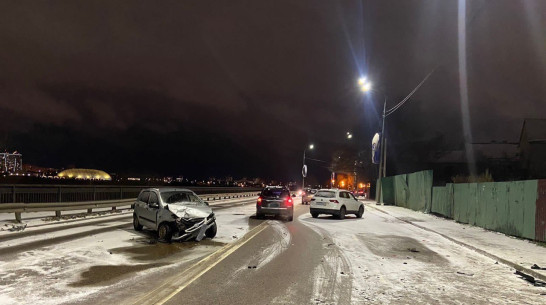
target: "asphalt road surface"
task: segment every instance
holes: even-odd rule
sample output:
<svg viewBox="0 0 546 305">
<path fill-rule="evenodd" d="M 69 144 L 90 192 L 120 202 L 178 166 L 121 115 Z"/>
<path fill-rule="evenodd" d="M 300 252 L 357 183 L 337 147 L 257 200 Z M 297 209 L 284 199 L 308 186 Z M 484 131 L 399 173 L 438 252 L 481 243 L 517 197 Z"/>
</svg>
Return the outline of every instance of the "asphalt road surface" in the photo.
<svg viewBox="0 0 546 305">
<path fill-rule="evenodd" d="M 124 219 L 107 223 L 99 222 L 87 236 L 81 230 L 64 235 L 52 236 L 54 243 L 42 238 L 14 245 L 15 253 L 6 247 L 0 249 L 0 259 L 4 264 L 0 273 L 0 302 L 5 304 L 32 302 L 43 304 L 77 303 L 86 304 L 303 304 L 544 304 L 546 300 L 546 288 L 535 287 L 514 275 L 512 269 L 454 243 L 434 233 L 429 232 L 374 209 L 374 205 L 368 203 L 363 219 L 350 215 L 343 221 L 324 215 L 314 220 L 308 212 L 308 206 L 296 205 L 294 222 L 275 219 L 254 219 L 254 199 L 220 203 L 215 209 L 219 222 L 219 234 L 216 239 L 193 242 L 164 244 L 155 242 L 153 232 L 136 233 Z M 49 264 L 37 263 L 39 252 L 51 253 Z M 11 266 L 35 263 L 31 269 Z M 97 257 L 89 262 L 84 259 L 85 255 Z M 47 266 L 58 272 L 44 273 Z M 14 291 L 11 287 L 21 287 L 19 292 Z"/>
</svg>

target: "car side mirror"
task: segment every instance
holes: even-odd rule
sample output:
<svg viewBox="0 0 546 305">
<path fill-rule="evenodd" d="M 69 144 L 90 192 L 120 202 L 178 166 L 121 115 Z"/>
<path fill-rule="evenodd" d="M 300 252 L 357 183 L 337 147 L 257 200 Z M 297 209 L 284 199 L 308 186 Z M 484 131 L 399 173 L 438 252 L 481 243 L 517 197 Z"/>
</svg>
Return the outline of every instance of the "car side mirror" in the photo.
<svg viewBox="0 0 546 305">
<path fill-rule="evenodd" d="M 151 203 L 148 205 L 152 208 L 159 208 L 159 205 L 156 203 Z"/>
<path fill-rule="evenodd" d="M 204 201 L 205 205 L 209 206 L 209 203 L 205 201 L 205 203 Z"/>
</svg>

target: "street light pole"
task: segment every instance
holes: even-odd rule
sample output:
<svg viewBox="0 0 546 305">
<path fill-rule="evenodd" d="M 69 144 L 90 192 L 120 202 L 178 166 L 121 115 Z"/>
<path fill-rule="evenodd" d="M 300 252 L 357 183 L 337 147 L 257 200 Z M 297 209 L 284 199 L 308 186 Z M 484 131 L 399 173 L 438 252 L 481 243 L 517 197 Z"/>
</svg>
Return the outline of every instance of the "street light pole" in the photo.
<svg viewBox="0 0 546 305">
<path fill-rule="evenodd" d="M 307 147 L 306 149 L 305 147 L 303 154 L 303 159 L 302 176 L 302 191 L 305 187 L 305 176 L 303 172 L 303 171 L 305 167 L 305 155 Z"/>
<path fill-rule="evenodd" d="M 384 173 L 384 169 L 383 165 L 384 161 L 384 146 L 386 142 L 385 141 L 385 134 L 384 132 L 385 128 L 386 108 L 387 96 L 385 95 L 384 103 L 384 107 L 382 116 L 382 120 L 381 141 L 380 148 L 381 152 L 380 159 L 378 175 L 378 191 L 377 189 L 378 198 L 376 198 L 377 204 L 380 204 L 382 200 L 381 191 L 382 184 L 381 179 L 383 177 Z"/>
<path fill-rule="evenodd" d="M 385 126 L 385 120 L 387 116 L 393 113 L 408 101 L 413 94 L 424 84 L 429 77 L 433 74 L 437 67 L 430 71 L 420 83 L 401 101 L 390 109 L 386 111 L 386 107 L 387 97 L 385 93 L 385 97 L 384 106 L 382 118 L 382 123 L 381 142 L 380 147 L 381 151 L 379 169 L 378 177 L 380 182 L 381 178 L 386 175 L 386 141 L 384 132 Z M 367 92 L 372 89 L 372 85 L 365 77 L 361 77 L 358 81 L 358 83 L 362 92 Z M 381 184 L 379 181 L 378 190 L 379 197 L 381 196 Z M 377 203 L 380 203 L 380 199 L 378 198 Z"/>
<path fill-rule="evenodd" d="M 383 160 L 384 162 L 383 154 L 385 139 L 385 134 L 384 132 L 385 128 L 386 108 L 387 97 L 385 96 L 383 113 L 382 116 L 382 120 L 381 139 L 381 143 L 380 147 L 381 151 L 379 168 L 379 172 L 378 175 L 379 179 L 382 178 L 383 174 Z"/>
<path fill-rule="evenodd" d="M 306 158 L 306 153 L 307 147 L 306 147 L 303 152 L 303 159 L 302 176 L 302 191 L 305 187 L 305 177 L 307 173 L 305 162 Z M 308 148 L 312 150 L 314 147 L 313 143 L 312 145 L 311 143 Z M 305 168 L 305 172 L 304 174 L 304 170 Z"/>
</svg>

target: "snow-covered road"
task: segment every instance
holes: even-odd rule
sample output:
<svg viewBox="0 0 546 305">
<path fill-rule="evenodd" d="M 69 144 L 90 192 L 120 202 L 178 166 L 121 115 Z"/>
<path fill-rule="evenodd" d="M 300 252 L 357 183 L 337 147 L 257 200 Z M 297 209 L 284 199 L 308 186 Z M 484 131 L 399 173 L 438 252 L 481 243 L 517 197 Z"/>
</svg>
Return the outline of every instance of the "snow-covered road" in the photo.
<svg viewBox="0 0 546 305">
<path fill-rule="evenodd" d="M 19 239 L 7 234 L 19 234 L 3 232 L 6 239 L 0 242 L 0 304 L 53 304 L 83 302 L 136 283 L 146 278 L 153 277 L 181 267 L 212 252 L 225 244 L 235 241 L 244 236 L 251 226 L 249 218 L 255 211 L 255 198 L 217 201 L 212 204 L 217 217 L 218 233 L 213 240 L 204 240 L 199 243 L 195 242 L 164 244 L 156 241 L 154 232 L 149 231 L 137 232 L 132 229 L 132 213 L 122 213 L 47 226 L 47 233 L 32 234 L 32 230 L 45 230 L 39 224 L 23 233 Z"/>
</svg>

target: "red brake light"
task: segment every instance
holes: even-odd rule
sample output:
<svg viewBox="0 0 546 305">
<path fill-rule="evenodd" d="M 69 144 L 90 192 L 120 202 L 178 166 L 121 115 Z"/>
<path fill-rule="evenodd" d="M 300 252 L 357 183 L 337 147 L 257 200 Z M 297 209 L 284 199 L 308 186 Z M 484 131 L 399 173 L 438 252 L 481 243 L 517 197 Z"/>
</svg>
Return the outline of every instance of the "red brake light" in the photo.
<svg viewBox="0 0 546 305">
<path fill-rule="evenodd" d="M 293 205 L 293 201 L 289 196 L 286 200 L 286 206 L 291 206 Z"/>
<path fill-rule="evenodd" d="M 262 197 L 259 197 L 257 200 L 257 205 L 261 206 L 262 202 Z"/>
<path fill-rule="evenodd" d="M 337 200 L 329 200 L 329 201 L 337 204 L 340 202 Z"/>
</svg>

